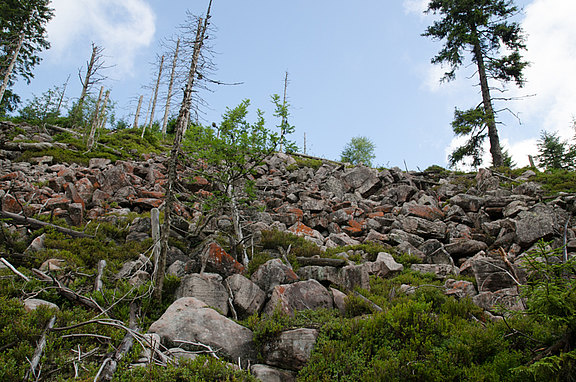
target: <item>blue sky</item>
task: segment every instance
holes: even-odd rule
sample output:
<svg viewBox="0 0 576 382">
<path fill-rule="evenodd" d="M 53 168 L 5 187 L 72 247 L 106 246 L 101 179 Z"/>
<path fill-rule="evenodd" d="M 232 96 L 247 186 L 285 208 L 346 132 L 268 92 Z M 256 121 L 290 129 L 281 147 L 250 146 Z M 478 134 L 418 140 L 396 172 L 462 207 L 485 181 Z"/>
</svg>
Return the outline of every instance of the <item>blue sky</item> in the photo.
<svg viewBox="0 0 576 382">
<path fill-rule="evenodd" d="M 233 107 L 246 97 L 252 101 L 252 118 L 257 107 L 265 110 L 270 129 L 276 125 L 269 95 L 283 92 L 284 72 L 289 71 L 288 95 L 292 114 L 290 121 L 297 128 L 293 138 L 301 148 L 306 133 L 307 153 L 337 160 L 346 143 L 354 136 L 368 136 L 376 145 L 376 165 L 414 169 L 423 169 L 434 164 L 446 166 L 448 154 L 456 142 L 450 128 L 454 107 L 469 108 L 480 102 L 472 67 L 463 67 L 457 74 L 457 80 L 447 84 L 439 84 L 443 68 L 429 64 L 430 60 L 442 45 L 420 35 L 434 19 L 422 13 L 427 0 L 369 0 L 358 2 L 339 0 L 292 1 L 256 0 L 248 1 L 214 0 L 212 12 L 214 59 L 217 69 L 213 77 L 224 82 L 243 82 L 238 86 L 212 86 L 212 92 L 201 93 L 208 106 L 203 109 L 204 123 L 218 122 L 226 107 Z M 53 0 L 56 16 L 48 28 L 52 48 L 42 55 L 44 60 L 35 70 L 36 77 L 29 86 L 20 81 L 14 89 L 26 100 L 64 82 L 71 75 L 67 96 L 74 99 L 81 92 L 77 71 L 89 58 L 91 41 L 105 48 L 106 63 L 115 66 L 105 71 L 109 78 L 105 83 L 117 105 L 117 117 L 133 120 L 138 97 L 150 98 L 151 90 L 143 87 L 153 83 L 156 75 L 153 63 L 162 52 L 161 41 L 178 33 L 178 26 L 185 21 L 187 10 L 195 14 L 204 14 L 207 4 L 206 0 Z M 503 113 L 500 139 L 519 165 L 527 165 L 527 154 L 536 154 L 535 144 L 542 130 L 557 131 L 568 140 L 574 136 L 571 120 L 576 113 L 576 30 L 573 26 L 576 2 L 572 0 L 517 0 L 516 4 L 525 9 L 520 18 L 528 37 L 526 58 L 532 63 L 526 72 L 527 84 L 521 91 L 511 86 L 506 96 L 534 95 L 526 99 L 505 104 L 520 115 L 520 121 Z M 156 117 L 161 118 L 164 108 L 157 106 Z"/>
</svg>

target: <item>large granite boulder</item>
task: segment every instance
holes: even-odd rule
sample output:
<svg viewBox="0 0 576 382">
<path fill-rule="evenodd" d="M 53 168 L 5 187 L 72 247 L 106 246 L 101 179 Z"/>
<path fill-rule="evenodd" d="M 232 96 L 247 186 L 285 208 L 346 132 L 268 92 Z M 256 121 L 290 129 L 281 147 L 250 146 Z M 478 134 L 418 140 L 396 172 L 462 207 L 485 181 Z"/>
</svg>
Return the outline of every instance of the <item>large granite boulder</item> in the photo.
<svg viewBox="0 0 576 382">
<path fill-rule="evenodd" d="M 288 315 L 293 316 L 296 311 L 322 309 L 331 309 L 333 306 L 333 298 L 329 291 L 316 280 L 307 280 L 291 284 L 274 286 L 270 299 L 264 309 L 264 313 L 268 315 L 272 315 L 276 309 L 280 309 L 280 311 Z"/>
<path fill-rule="evenodd" d="M 272 259 L 260 266 L 252 275 L 251 279 L 255 283 L 266 293 L 278 285 L 286 284 L 296 282 L 299 278 L 293 270 L 278 259 Z"/>
<path fill-rule="evenodd" d="M 309 360 L 319 332 L 315 329 L 301 328 L 282 332 L 277 339 L 264 344 L 262 351 L 266 364 L 296 371 L 302 369 Z"/>
<path fill-rule="evenodd" d="M 238 274 L 236 274 L 227 278 L 225 281 L 232 295 L 233 304 L 238 313 L 242 316 L 248 316 L 253 314 L 259 312 L 264 304 L 266 297 L 266 293 L 259 288 L 255 283 L 243 276 Z"/>
<path fill-rule="evenodd" d="M 219 310 L 222 314 L 227 315 L 228 313 L 228 293 L 222 282 L 222 277 L 217 274 L 205 273 L 203 274 L 192 274 L 184 276 L 181 280 L 181 282 L 175 293 L 175 298 L 188 297 L 193 297 Z"/>
<path fill-rule="evenodd" d="M 254 348 L 252 331 L 225 317 L 209 307 L 203 302 L 193 297 L 184 297 L 175 301 L 156 322 L 151 325 L 148 331 L 159 335 L 163 344 L 168 347 L 177 346 L 190 346 L 190 343 L 199 343 L 209 346 L 215 351 L 234 362 L 241 361 L 244 365 L 248 362 L 254 363 L 256 359 L 256 353 Z"/>
</svg>

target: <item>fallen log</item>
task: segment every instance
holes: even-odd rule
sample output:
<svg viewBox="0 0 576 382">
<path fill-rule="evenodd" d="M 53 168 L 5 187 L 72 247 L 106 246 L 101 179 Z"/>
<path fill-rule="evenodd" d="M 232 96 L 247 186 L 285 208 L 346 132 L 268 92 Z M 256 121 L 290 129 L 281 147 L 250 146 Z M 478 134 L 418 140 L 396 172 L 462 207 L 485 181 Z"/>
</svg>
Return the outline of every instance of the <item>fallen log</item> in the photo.
<svg viewBox="0 0 576 382">
<path fill-rule="evenodd" d="M 52 228 L 59 232 L 66 234 L 73 237 L 80 238 L 93 238 L 93 236 L 87 234 L 82 232 L 77 231 L 45 222 L 39 220 L 16 214 L 5 211 L 0 211 L 0 218 L 5 218 L 11 220 L 17 224 L 27 226 L 33 229 L 38 229 L 48 227 Z"/>
</svg>

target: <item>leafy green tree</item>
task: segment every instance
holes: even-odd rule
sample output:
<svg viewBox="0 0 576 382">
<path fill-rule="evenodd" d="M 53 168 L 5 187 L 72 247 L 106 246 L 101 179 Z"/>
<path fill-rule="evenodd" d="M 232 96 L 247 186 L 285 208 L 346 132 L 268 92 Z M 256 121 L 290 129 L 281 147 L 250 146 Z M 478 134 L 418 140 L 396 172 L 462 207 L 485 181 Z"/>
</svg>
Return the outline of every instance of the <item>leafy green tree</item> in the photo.
<svg viewBox="0 0 576 382">
<path fill-rule="evenodd" d="M 53 87 L 39 96 L 34 95 L 32 100 L 28 100 L 26 105 L 19 111 L 20 115 L 20 118 L 30 123 L 43 123 L 45 122 L 54 123 L 54 120 L 60 116 L 63 108 L 66 108 L 66 101 L 64 98 L 64 90 L 59 87 Z"/>
<path fill-rule="evenodd" d="M 433 64 L 448 64 L 450 68 L 443 76 L 442 81 L 449 81 L 455 79 L 455 71 L 465 62 L 465 53 L 470 53 L 472 61 L 476 66 L 482 97 L 482 101 L 478 106 L 465 111 L 456 109 L 452 127 L 456 136 L 468 136 L 468 141 L 452 153 L 449 159 L 451 166 L 463 161 L 465 157 L 472 157 L 472 166 L 478 166 L 482 161 L 481 157 L 483 152 L 482 145 L 487 136 L 489 140 L 493 165 L 498 167 L 503 165 L 503 156 L 499 140 L 496 118 L 496 112 L 493 107 L 490 80 L 496 80 L 504 84 L 513 81 L 520 87 L 524 84 L 523 70 L 527 65 L 519 51 L 526 49 L 519 24 L 509 20 L 519 12 L 512 0 L 431 0 L 426 11 L 442 17 L 429 26 L 423 36 L 444 41 L 444 46 L 432 60 Z M 501 49 L 505 50 L 507 54 L 501 54 Z"/>
<path fill-rule="evenodd" d="M 212 217 L 228 214 L 232 219 L 234 232 L 229 236 L 233 254 L 237 256 L 244 254 L 244 264 L 248 263 L 246 253 L 242 248 L 245 238 L 242 228 L 241 206 L 247 206 L 255 197 L 251 176 L 255 174 L 256 168 L 264 163 L 264 159 L 275 151 L 281 145 L 289 150 L 295 146 L 285 138 L 287 129 L 284 121 L 280 124 L 281 130 L 279 134 L 266 128 L 263 112 L 258 109 L 256 121 L 252 123 L 247 120 L 249 100 L 245 100 L 234 109 L 227 109 L 219 126 L 215 124 L 207 127 L 193 126 L 187 130 L 183 145 L 189 159 L 194 163 L 200 163 L 204 165 L 194 167 L 195 174 L 204 178 L 213 186 L 211 193 L 198 193 L 197 197 L 203 208 L 202 221 L 197 221 L 197 227 L 204 227 Z M 287 110 L 276 95 L 272 97 L 276 107 L 275 117 L 287 118 Z"/>
<path fill-rule="evenodd" d="M 23 78 L 29 83 L 33 75 L 32 68 L 40 62 L 39 52 L 50 47 L 49 43 L 46 39 L 46 25 L 53 16 L 53 9 L 49 8 L 50 0 L 3 0 L 0 4 L 0 78 L 2 82 L 0 86 L 0 103 L 3 98 L 5 90 L 12 85 L 15 75 Z"/>
<path fill-rule="evenodd" d="M 374 151 L 376 146 L 369 138 L 361 136 L 353 137 L 350 141 L 345 147 L 341 154 L 341 161 L 350 163 L 355 165 L 362 164 L 368 166 L 372 166 L 372 161 L 375 157 Z"/>
<path fill-rule="evenodd" d="M 570 145 L 567 141 L 561 141 L 561 140 L 557 132 L 553 133 L 542 131 L 537 145 L 539 153 L 537 157 L 539 165 L 544 167 L 547 169 L 574 169 L 576 166 L 576 148 L 574 145 Z"/>
</svg>

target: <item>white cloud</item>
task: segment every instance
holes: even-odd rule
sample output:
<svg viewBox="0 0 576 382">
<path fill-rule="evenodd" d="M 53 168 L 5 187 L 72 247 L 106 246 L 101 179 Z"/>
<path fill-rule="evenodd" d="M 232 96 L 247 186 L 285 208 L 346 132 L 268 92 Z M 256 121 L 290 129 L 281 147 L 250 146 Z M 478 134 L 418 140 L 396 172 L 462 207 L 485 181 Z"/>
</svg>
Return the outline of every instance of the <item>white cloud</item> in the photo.
<svg viewBox="0 0 576 382">
<path fill-rule="evenodd" d="M 408 13 L 415 13 L 420 14 L 423 18 L 424 14 L 423 16 L 424 11 L 428 8 L 429 0 L 404 0 L 403 4 L 405 12 Z"/>
<path fill-rule="evenodd" d="M 75 55 L 78 50 L 78 44 L 84 44 L 82 50 L 89 49 L 89 45 L 92 40 L 105 49 L 104 53 L 107 57 L 106 63 L 116 65 L 115 70 L 118 74 L 131 73 L 138 52 L 151 44 L 155 31 L 155 15 L 151 8 L 145 0 L 53 0 L 52 5 L 55 9 L 55 16 L 48 26 L 48 38 L 52 45 L 51 53 L 53 57 L 60 58 Z"/>
<path fill-rule="evenodd" d="M 572 0 L 535 0 L 525 10 L 526 16 L 522 24 L 523 28 L 527 35 L 527 50 L 524 57 L 532 63 L 525 71 L 527 82 L 526 86 L 518 93 L 527 94 L 535 94 L 535 96 L 519 102 L 515 107 L 520 111 L 526 121 L 537 125 L 537 130 L 559 131 L 562 137 L 571 138 L 574 133 L 571 128 L 572 117 L 576 112 L 576 78 L 573 74 L 576 67 L 576 30 L 573 23 L 573 16 L 576 12 L 576 2 Z"/>
</svg>

